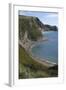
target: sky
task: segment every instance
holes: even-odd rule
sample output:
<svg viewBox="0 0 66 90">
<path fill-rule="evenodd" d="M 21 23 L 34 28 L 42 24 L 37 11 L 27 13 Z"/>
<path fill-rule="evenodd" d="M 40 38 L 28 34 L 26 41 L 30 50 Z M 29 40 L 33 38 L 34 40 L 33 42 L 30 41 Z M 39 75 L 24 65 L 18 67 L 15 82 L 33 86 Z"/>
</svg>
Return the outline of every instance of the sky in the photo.
<svg viewBox="0 0 66 90">
<path fill-rule="evenodd" d="M 20 15 L 33 16 L 35 16 L 39 18 L 44 24 L 48 24 L 54 26 L 54 25 L 58 26 L 58 13 L 52 12 L 41 12 L 29 11 L 21 11 L 20 9 L 19 14 Z"/>
</svg>

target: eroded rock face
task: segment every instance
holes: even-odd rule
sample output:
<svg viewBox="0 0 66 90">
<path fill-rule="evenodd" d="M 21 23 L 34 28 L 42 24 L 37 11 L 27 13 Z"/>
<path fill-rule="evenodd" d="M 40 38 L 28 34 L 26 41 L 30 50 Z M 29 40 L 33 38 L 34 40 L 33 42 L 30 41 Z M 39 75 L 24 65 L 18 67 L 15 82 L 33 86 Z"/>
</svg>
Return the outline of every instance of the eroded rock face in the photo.
<svg viewBox="0 0 66 90">
<path fill-rule="evenodd" d="M 38 17 L 29 16 L 19 15 L 19 37 L 20 39 L 23 38 L 26 32 L 28 33 L 28 36 L 27 36 L 30 40 L 37 41 L 40 37 L 41 39 L 42 35 L 41 31 L 57 31 L 58 30 L 57 26 L 53 26 L 45 24 L 40 21 Z"/>
<path fill-rule="evenodd" d="M 39 19 L 39 18 L 31 16 L 29 16 L 19 15 L 19 42 L 26 50 L 29 49 L 33 42 L 38 41 L 44 40 L 48 39 L 46 38 L 47 37 L 43 38 L 42 31 L 48 31 L 52 30 L 57 31 L 57 27 L 55 26 L 46 25 L 42 23 Z"/>
<path fill-rule="evenodd" d="M 41 29 L 42 29 L 38 23 L 37 19 L 36 21 L 37 18 L 36 17 L 24 16 L 19 16 L 19 37 L 20 39 L 23 38 L 27 30 L 28 36 L 27 36 L 30 40 L 34 41 L 38 41 L 36 40 L 40 38 L 41 37 L 42 37 Z"/>
</svg>

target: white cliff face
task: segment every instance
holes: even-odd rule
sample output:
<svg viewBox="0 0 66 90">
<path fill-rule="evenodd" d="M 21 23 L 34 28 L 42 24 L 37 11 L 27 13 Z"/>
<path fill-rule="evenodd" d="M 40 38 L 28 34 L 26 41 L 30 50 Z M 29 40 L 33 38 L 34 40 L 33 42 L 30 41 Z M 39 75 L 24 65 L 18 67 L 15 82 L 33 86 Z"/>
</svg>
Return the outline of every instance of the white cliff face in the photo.
<svg viewBox="0 0 66 90">
<path fill-rule="evenodd" d="M 20 40 L 19 39 L 19 44 L 26 50 L 28 50 L 30 47 L 32 43 L 31 40 L 28 39 L 28 35 L 27 31 L 26 31 L 23 38 Z"/>
<path fill-rule="evenodd" d="M 27 30 L 24 35 L 24 40 L 27 40 L 28 36 Z"/>
</svg>

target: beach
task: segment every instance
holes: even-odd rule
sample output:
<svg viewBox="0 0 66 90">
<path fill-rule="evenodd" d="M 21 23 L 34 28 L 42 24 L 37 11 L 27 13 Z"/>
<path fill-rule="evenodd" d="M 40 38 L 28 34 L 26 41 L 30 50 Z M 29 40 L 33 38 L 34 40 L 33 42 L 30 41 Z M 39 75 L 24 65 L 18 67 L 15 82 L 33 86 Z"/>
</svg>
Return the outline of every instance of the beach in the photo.
<svg viewBox="0 0 66 90">
<path fill-rule="evenodd" d="M 36 55 L 32 52 L 32 50 L 35 46 L 39 45 L 43 42 L 48 42 L 48 38 L 46 37 L 44 37 L 36 41 L 32 41 L 28 39 L 26 41 L 23 45 L 23 42 L 21 41 L 19 41 L 19 44 L 24 48 L 31 58 L 32 58 L 36 61 L 48 67 L 53 67 L 51 66 L 57 65 L 57 63 L 50 61 L 46 58 L 41 58 Z"/>
</svg>

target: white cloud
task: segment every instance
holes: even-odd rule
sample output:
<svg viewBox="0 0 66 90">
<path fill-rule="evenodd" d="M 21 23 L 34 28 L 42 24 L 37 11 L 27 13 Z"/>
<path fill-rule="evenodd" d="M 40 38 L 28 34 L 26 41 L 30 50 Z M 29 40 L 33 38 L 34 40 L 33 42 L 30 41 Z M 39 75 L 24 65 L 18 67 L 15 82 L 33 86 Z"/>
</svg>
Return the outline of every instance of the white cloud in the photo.
<svg viewBox="0 0 66 90">
<path fill-rule="evenodd" d="M 53 14 L 49 14 L 45 17 L 52 18 L 58 17 L 57 16 L 57 14 L 53 13 L 55 14 L 51 13 Z"/>
</svg>

